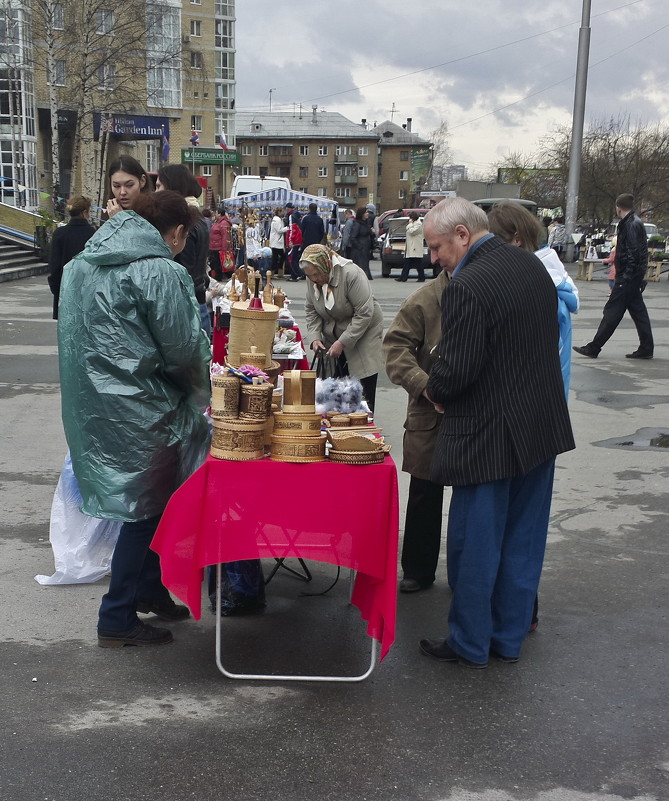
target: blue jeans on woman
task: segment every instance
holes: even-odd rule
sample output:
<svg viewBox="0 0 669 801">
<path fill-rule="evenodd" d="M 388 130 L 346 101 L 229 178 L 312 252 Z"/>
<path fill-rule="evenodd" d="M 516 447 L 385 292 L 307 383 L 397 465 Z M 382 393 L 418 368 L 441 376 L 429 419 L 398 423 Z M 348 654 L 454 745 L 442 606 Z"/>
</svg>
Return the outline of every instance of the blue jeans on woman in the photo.
<svg viewBox="0 0 669 801">
<path fill-rule="evenodd" d="M 159 556 L 149 547 L 160 521 L 160 515 L 146 520 L 123 523 L 114 551 L 111 563 L 111 576 L 108 592 L 103 596 L 99 612 L 98 629 L 106 631 L 123 632 L 134 628 L 139 621 L 136 612 L 137 600 L 162 600 L 170 597 L 167 588 L 162 584 Z"/>
</svg>

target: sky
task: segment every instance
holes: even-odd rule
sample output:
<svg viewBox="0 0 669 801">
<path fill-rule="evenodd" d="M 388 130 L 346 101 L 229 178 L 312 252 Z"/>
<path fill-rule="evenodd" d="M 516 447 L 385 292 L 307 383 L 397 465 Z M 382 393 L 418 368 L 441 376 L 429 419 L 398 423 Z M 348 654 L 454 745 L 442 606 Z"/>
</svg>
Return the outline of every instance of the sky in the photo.
<svg viewBox="0 0 669 801">
<path fill-rule="evenodd" d="M 470 178 L 487 176 L 509 154 L 533 155 L 538 152 L 542 140 L 563 125 L 571 129 L 579 35 L 585 0 L 481 0 L 472 3 L 461 0 L 344 0 L 333 2 L 306 0 L 278 3 L 273 0 L 236 0 L 236 108 L 241 111 L 270 111 L 289 111 L 313 108 L 339 113 L 358 123 L 363 117 L 371 124 L 391 119 L 401 125 L 411 116 L 413 131 L 427 138 L 445 122 L 453 164 L 466 164 Z M 669 2 L 665 0 L 591 0 L 589 65 L 584 128 L 624 116 L 634 124 L 669 125 Z"/>
</svg>

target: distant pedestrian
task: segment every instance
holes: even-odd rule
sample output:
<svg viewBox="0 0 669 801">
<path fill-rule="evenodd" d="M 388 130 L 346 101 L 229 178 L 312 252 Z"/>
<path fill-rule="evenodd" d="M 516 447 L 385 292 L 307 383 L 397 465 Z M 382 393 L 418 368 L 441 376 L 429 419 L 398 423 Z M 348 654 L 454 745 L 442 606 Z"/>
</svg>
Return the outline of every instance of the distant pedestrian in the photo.
<svg viewBox="0 0 669 801">
<path fill-rule="evenodd" d="M 351 249 L 350 244 L 350 240 L 354 219 L 353 212 L 349 209 L 345 209 L 344 214 L 344 224 L 342 230 L 341 252 L 347 259 L 351 258 L 350 253 Z"/>
<path fill-rule="evenodd" d="M 361 268 L 369 280 L 373 280 L 369 267 L 370 253 L 370 243 L 372 232 L 367 223 L 369 212 L 365 207 L 360 207 L 356 211 L 349 241 L 351 252 L 350 257 L 353 262 Z"/>
<path fill-rule="evenodd" d="M 406 227 L 406 236 L 405 253 L 402 272 L 400 277 L 394 280 L 401 282 L 407 282 L 410 269 L 416 269 L 418 275 L 417 282 L 424 282 L 425 278 L 423 262 L 423 229 L 422 222 L 417 212 L 413 211 L 409 213 L 409 221 Z"/>
<path fill-rule="evenodd" d="M 627 311 L 630 315 L 635 325 L 639 339 L 639 347 L 633 352 L 625 355 L 628 359 L 652 359 L 654 352 L 654 341 L 648 313 L 642 295 L 645 285 L 645 274 L 648 264 L 648 254 L 647 235 L 643 223 L 633 210 L 634 197 L 630 194 L 623 193 L 616 200 L 616 212 L 620 220 L 618 227 L 614 261 L 615 267 L 615 283 L 608 300 L 603 310 L 603 316 L 597 331 L 592 341 L 584 346 L 573 348 L 578 354 L 596 359 L 602 348 L 613 334 Z"/>
<path fill-rule="evenodd" d="M 564 223 L 564 217 L 558 217 L 550 227 L 547 245 L 556 251 L 560 259 L 564 260 L 565 247 L 566 243 L 566 229 Z"/>
<path fill-rule="evenodd" d="M 318 208 L 317 203 L 310 203 L 308 209 L 308 213 L 301 219 L 300 224 L 302 235 L 302 245 L 303 249 L 313 244 L 323 244 L 325 236 L 325 227 L 322 219 L 317 212 Z"/>
<path fill-rule="evenodd" d="M 66 206 L 66 210 L 70 216 L 70 220 L 67 225 L 58 227 L 53 233 L 49 258 L 49 270 L 48 283 L 54 297 L 53 302 L 53 319 L 58 319 L 58 308 L 60 287 L 64 266 L 75 256 L 82 251 L 86 243 L 96 231 L 89 222 L 91 203 L 90 199 L 80 195 L 71 197 Z"/>
</svg>

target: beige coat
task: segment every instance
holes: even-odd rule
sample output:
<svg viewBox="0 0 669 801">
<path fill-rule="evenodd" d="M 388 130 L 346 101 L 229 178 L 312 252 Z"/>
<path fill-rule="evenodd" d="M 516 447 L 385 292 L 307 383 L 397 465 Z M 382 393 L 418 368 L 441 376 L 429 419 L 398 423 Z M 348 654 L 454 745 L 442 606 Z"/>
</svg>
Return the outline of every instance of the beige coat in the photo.
<svg viewBox="0 0 669 801">
<path fill-rule="evenodd" d="M 387 374 L 392 382 L 403 387 L 409 394 L 403 446 L 403 470 L 418 478 L 431 480 L 430 470 L 431 460 L 442 415 L 436 412 L 433 405 L 421 394 L 428 384 L 428 375 L 441 339 L 441 298 L 448 281 L 448 274 L 443 270 L 437 278 L 416 291 L 405 300 L 387 332 L 383 344 Z"/>
<path fill-rule="evenodd" d="M 381 308 L 374 298 L 368 279 L 362 269 L 349 260 L 335 254 L 329 284 L 334 294 L 334 306 L 330 309 L 326 309 L 321 291 L 313 282 L 307 281 L 305 309 L 309 342 L 320 339 L 328 349 L 337 339 L 343 344 L 350 375 L 361 379 L 378 373 L 383 365 L 382 348 L 383 316 Z"/>
<path fill-rule="evenodd" d="M 406 231 L 406 241 L 405 258 L 423 258 L 423 225 L 421 219 L 415 221 L 411 221 L 407 224 Z"/>
</svg>

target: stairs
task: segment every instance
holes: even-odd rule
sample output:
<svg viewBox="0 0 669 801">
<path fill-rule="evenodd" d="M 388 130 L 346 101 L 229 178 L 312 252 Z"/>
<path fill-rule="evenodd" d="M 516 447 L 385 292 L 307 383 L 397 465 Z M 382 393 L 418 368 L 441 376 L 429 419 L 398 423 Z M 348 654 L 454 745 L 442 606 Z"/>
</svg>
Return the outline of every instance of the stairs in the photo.
<svg viewBox="0 0 669 801">
<path fill-rule="evenodd" d="M 5 237 L 0 236 L 0 282 L 2 282 L 44 274 L 48 273 L 48 265 L 42 261 L 35 249 L 26 245 L 20 245 Z"/>
</svg>

